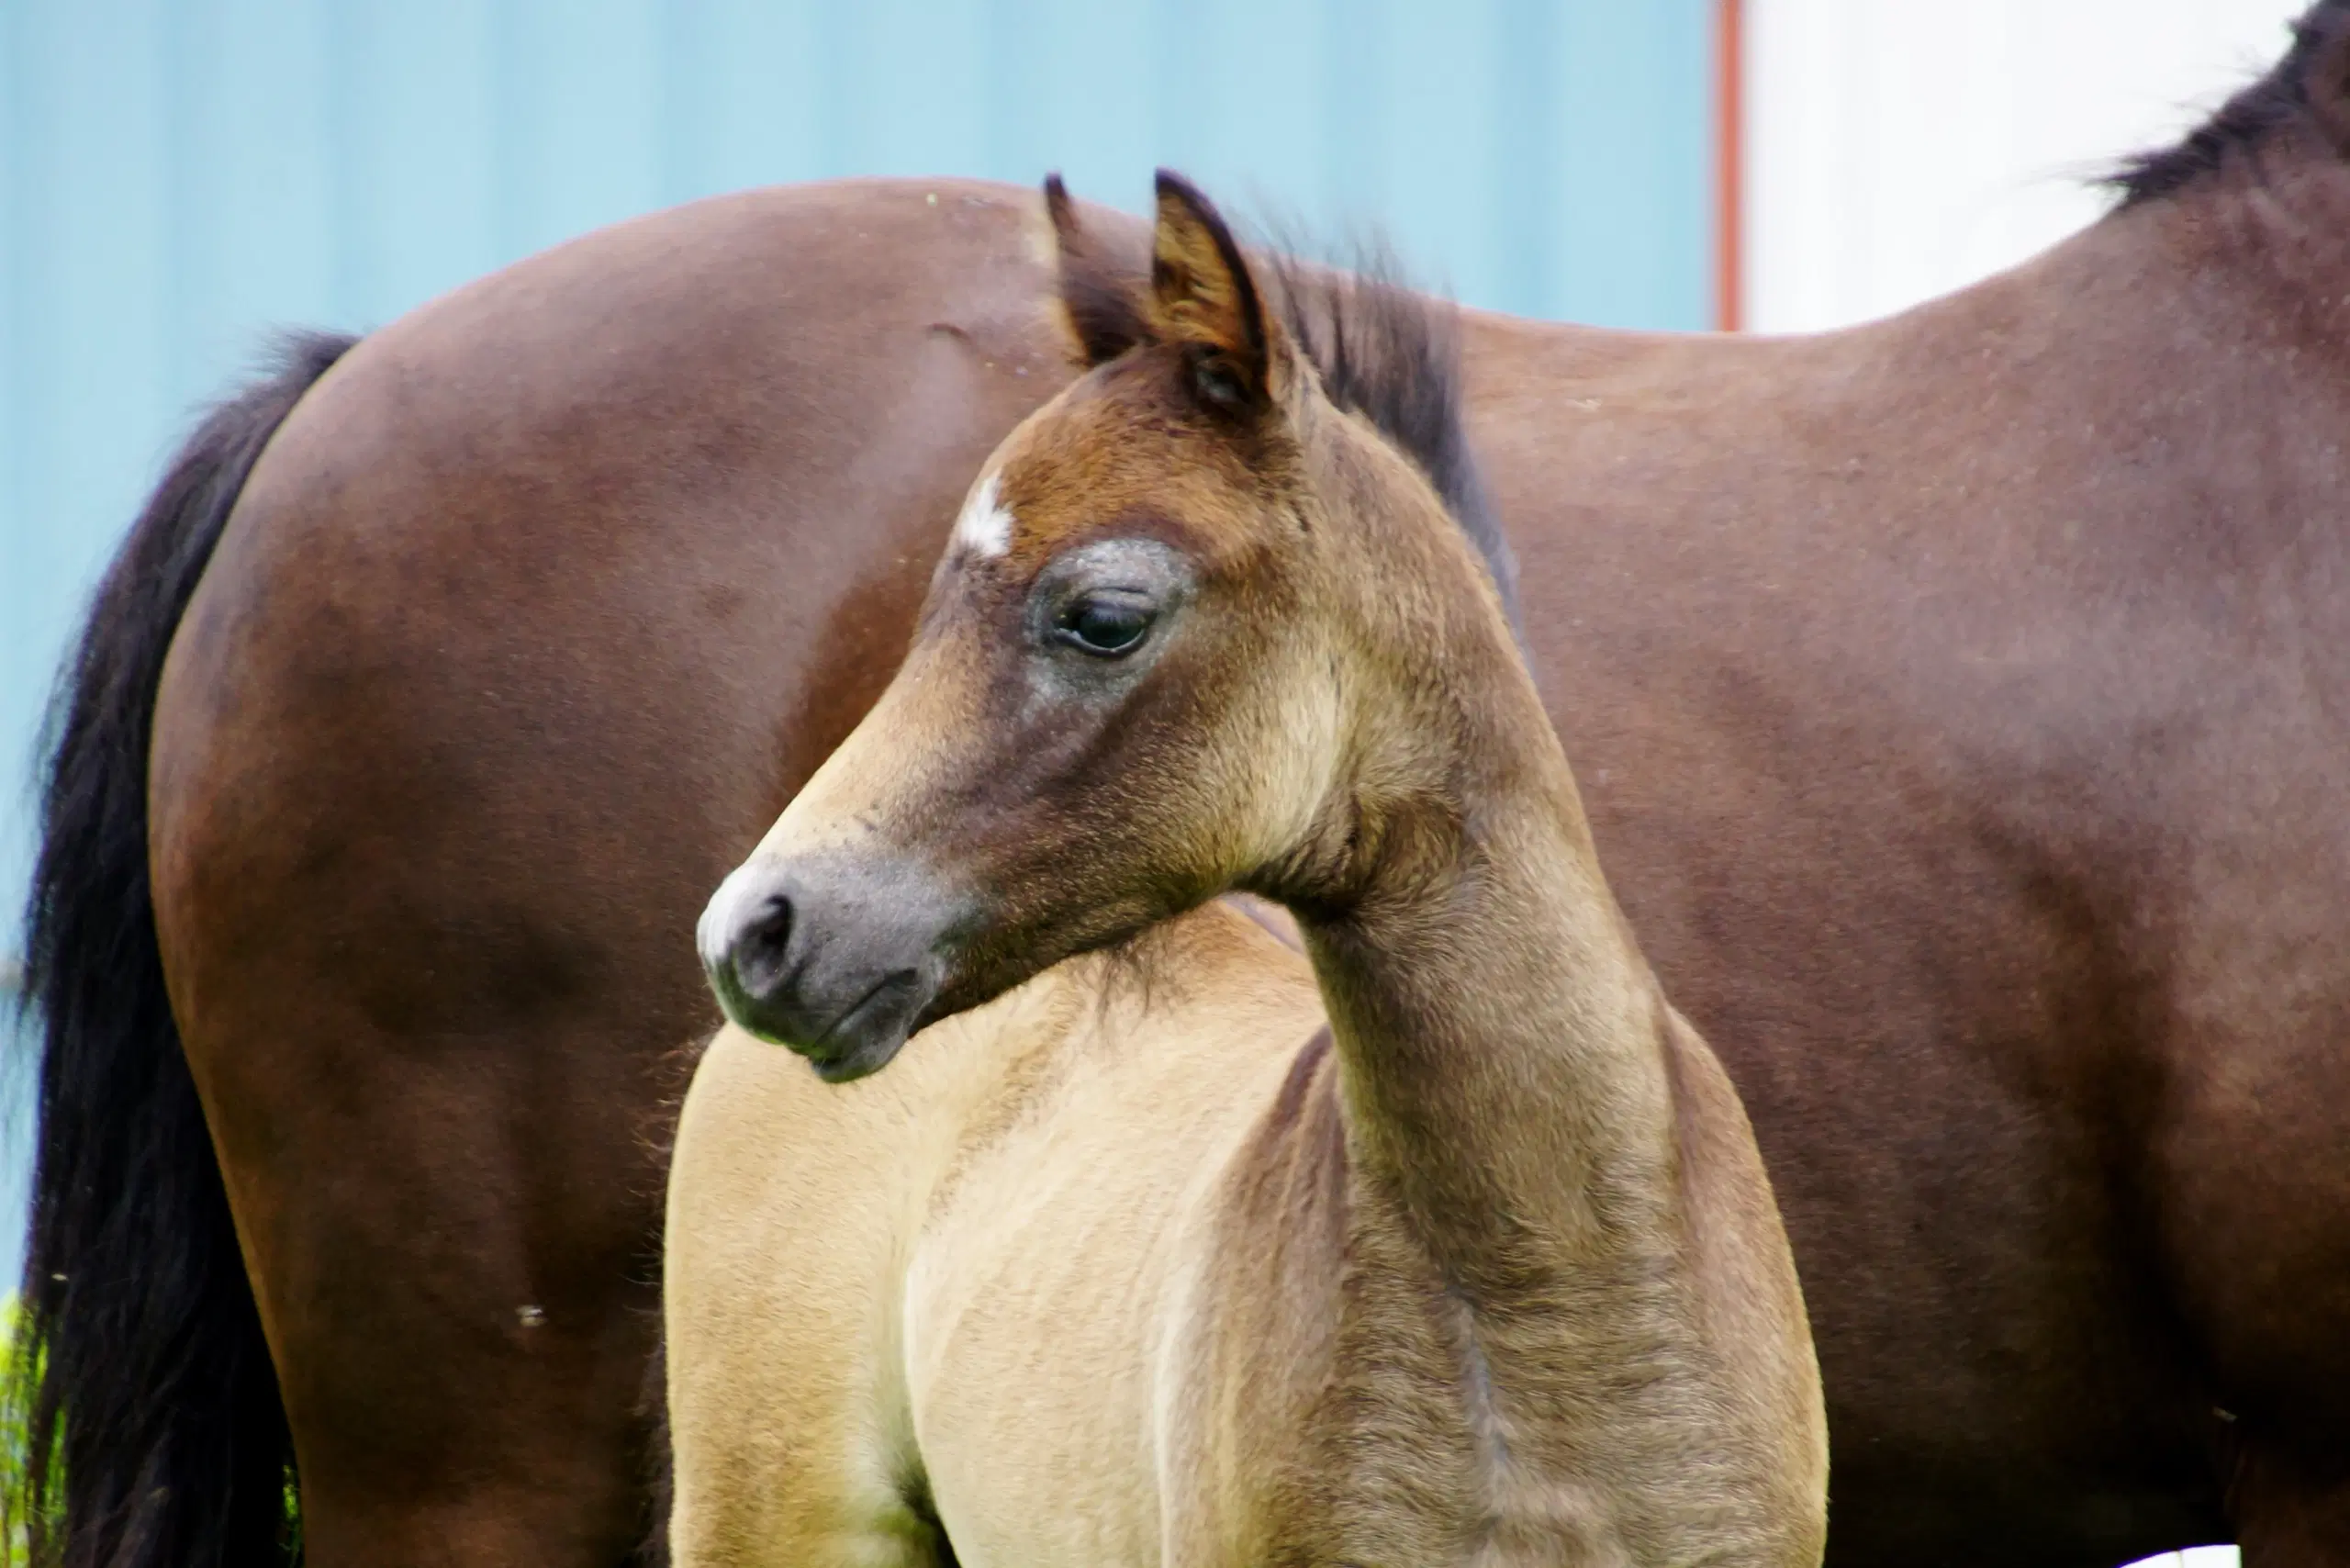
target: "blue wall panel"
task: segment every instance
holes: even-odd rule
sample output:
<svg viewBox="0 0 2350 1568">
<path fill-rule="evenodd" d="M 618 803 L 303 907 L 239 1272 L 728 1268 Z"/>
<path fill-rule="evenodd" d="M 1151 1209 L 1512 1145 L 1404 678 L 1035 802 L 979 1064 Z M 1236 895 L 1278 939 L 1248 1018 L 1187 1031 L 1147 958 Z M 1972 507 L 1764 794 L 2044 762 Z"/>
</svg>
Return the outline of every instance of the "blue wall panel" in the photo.
<svg viewBox="0 0 2350 1568">
<path fill-rule="evenodd" d="M 0 963 L 15 952 L 29 842 L 31 744 L 57 659 L 96 571 L 197 406 L 242 366 L 274 324 L 369 327 L 491 268 L 590 228 L 697 196 L 758 184 L 855 173 L 982 174 L 1030 183 L 1058 166 L 1082 195 L 1136 208 L 1155 163 L 1181 166 L 1232 207 L 1263 213 L 1287 233 L 1383 229 L 1418 276 L 1479 306 L 1618 324 L 1697 328 L 1709 300 L 1708 0 L 0 0 Z M 0 1148 L 0 1214 L 9 1213 L 21 1148 Z M 14 1224 L 0 1224 L 0 1279 L 13 1278 Z M 0 1138 L 11 1085 L 0 1059 Z"/>
</svg>

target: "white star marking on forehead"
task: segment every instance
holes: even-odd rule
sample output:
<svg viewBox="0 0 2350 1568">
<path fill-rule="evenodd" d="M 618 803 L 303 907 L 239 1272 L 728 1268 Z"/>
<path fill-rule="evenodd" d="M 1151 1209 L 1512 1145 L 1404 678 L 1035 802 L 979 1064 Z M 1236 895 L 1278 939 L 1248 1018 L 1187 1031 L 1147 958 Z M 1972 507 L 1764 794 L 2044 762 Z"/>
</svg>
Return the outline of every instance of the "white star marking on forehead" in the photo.
<svg viewBox="0 0 2350 1568">
<path fill-rule="evenodd" d="M 990 474 L 974 487 L 957 521 L 952 536 L 954 549 L 986 558 L 1002 555 L 1008 550 L 1013 523 L 1013 514 L 999 502 L 997 476 Z"/>
</svg>

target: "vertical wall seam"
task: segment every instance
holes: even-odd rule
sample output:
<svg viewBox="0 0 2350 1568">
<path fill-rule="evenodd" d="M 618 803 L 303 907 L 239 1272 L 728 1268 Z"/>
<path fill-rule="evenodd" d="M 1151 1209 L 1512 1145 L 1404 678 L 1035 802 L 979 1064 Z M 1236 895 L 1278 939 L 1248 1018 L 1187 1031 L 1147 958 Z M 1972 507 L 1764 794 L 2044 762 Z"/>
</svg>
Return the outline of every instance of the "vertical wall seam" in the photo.
<svg viewBox="0 0 2350 1568">
<path fill-rule="evenodd" d="M 522 218 L 522 106 L 517 89 L 522 55 L 519 35 L 522 23 L 516 13 L 524 0 L 489 0 L 490 20 L 489 57 L 491 142 L 491 240 L 498 265 L 525 252 L 526 223 Z"/>
<path fill-rule="evenodd" d="M 1745 193 L 1745 60 L 1743 0 L 1716 0 L 1713 23 L 1714 113 L 1714 325 L 1718 331 L 1739 331 L 1743 324 Z"/>
<path fill-rule="evenodd" d="M 330 216 L 329 307 L 333 325 L 364 330 L 374 323 L 365 321 L 369 260 L 362 212 L 364 182 L 361 177 L 358 24 L 353 4 L 329 2 L 322 17 L 324 67 L 330 82 L 322 105 L 326 123 L 320 129 L 328 144 Z"/>
<path fill-rule="evenodd" d="M 1491 228 L 1502 285 L 1502 308 L 1524 315 L 1541 317 L 1555 308 L 1560 259 L 1552 243 L 1565 165 L 1561 144 L 1565 119 L 1557 102 L 1559 82 L 1566 72 L 1561 27 L 1550 0 L 1500 0 L 1499 22 L 1491 34 L 1492 110 L 1494 118 Z"/>
</svg>

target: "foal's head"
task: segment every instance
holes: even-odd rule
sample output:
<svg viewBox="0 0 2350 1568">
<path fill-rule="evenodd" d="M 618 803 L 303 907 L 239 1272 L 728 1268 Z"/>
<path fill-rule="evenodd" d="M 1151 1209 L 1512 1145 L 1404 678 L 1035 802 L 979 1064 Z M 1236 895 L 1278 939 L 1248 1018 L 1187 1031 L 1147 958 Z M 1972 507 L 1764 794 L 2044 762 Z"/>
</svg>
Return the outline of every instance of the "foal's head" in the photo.
<svg viewBox="0 0 2350 1568">
<path fill-rule="evenodd" d="M 1461 434 L 1449 315 L 1386 285 L 1259 274 L 1203 196 L 1162 172 L 1147 279 L 1125 268 L 1083 228 L 1058 181 L 1047 183 L 1063 308 L 1089 371 L 1008 436 L 977 476 L 935 577 L 908 658 L 879 702 L 711 900 L 699 926 L 700 951 L 729 1014 L 844 1081 L 878 1069 L 920 1025 L 983 1002 L 1064 957 L 1113 943 L 1236 885 L 1316 912 L 1343 913 L 1419 814 L 1459 790 L 1449 738 L 1477 709 L 1523 701 L 1516 722 L 1545 725 L 1516 656 L 1500 597 L 1463 526 L 1485 526 Z"/>
</svg>

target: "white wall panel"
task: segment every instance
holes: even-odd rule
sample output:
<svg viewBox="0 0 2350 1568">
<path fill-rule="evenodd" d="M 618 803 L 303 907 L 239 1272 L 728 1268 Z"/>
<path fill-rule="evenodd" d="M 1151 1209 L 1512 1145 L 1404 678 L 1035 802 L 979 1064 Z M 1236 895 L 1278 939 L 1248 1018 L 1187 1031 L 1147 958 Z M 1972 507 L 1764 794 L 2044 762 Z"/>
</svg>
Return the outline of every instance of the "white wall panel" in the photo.
<svg viewBox="0 0 2350 1568">
<path fill-rule="evenodd" d="M 1745 132 L 1747 182 L 1743 317 L 1754 330 L 1815 330 L 1886 314 L 2011 265 L 2095 218 L 2108 201 L 2087 183 L 2128 151 L 2172 140 L 2283 53 L 2304 0 L 1970 0 L 1964 6 L 1930 6 L 1912 0 L 1747 0 Z"/>
</svg>

